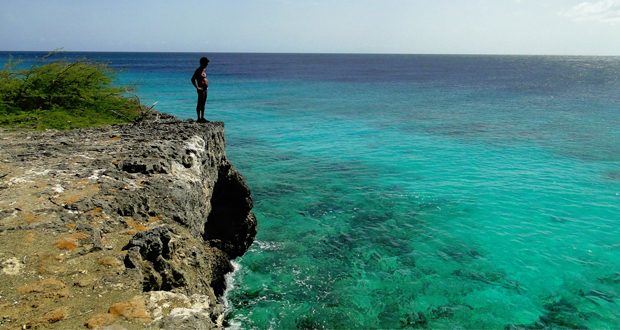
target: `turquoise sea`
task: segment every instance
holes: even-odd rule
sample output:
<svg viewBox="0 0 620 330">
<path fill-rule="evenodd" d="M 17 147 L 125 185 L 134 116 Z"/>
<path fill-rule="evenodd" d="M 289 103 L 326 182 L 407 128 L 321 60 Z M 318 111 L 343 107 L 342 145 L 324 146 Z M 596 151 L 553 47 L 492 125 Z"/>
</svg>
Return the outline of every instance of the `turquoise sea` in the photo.
<svg viewBox="0 0 620 330">
<path fill-rule="evenodd" d="M 206 118 L 226 122 L 227 154 L 251 187 L 260 230 L 247 254 L 235 261 L 237 270 L 230 278 L 228 327 L 236 329 L 398 328 L 462 329 L 620 329 L 620 125 L 620 57 L 289 54 L 66 53 L 108 62 L 120 71 L 122 82 L 138 82 L 143 102 L 182 118 L 195 118 L 196 93 L 189 80 L 202 55 L 211 59 L 207 72 L 210 83 Z M 15 58 L 31 59 L 42 54 L 13 52 Z"/>
</svg>

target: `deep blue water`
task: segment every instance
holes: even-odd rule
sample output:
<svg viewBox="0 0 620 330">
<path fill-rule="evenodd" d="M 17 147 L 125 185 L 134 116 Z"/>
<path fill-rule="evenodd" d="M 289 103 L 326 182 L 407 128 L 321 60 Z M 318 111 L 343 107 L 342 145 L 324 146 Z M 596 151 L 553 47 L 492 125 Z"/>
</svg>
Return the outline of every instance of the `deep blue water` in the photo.
<svg viewBox="0 0 620 330">
<path fill-rule="evenodd" d="M 211 54 L 207 70 L 210 84 L 206 118 L 226 122 L 227 154 L 251 186 L 260 230 L 248 254 L 235 261 L 238 269 L 230 280 L 233 288 L 228 295 L 231 328 L 387 328 L 500 329 L 512 324 L 556 328 L 620 329 L 620 139 L 620 57 L 268 54 Z M 107 61 L 118 71 L 122 83 L 138 82 L 143 102 L 182 118 L 194 118 L 196 94 L 189 80 L 202 54 L 150 53 L 67 53 L 66 57 L 80 56 Z M 31 59 L 39 54 L 13 53 L 16 58 Z"/>
</svg>

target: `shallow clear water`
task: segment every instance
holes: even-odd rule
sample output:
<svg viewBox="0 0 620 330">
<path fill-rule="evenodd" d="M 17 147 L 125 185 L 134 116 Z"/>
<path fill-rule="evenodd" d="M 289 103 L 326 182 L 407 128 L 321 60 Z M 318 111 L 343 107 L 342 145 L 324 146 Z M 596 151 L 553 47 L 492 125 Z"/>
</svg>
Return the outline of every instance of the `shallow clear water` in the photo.
<svg viewBox="0 0 620 330">
<path fill-rule="evenodd" d="M 212 54 L 208 72 L 211 85 L 206 118 L 226 122 L 227 154 L 251 186 L 259 225 L 257 240 L 246 255 L 236 260 L 238 267 L 228 299 L 231 309 L 229 324 L 235 328 L 396 328 L 416 326 L 431 328 L 497 329 L 512 324 L 619 329 L 620 240 L 620 58 L 582 57 L 247 54 Z M 113 61 L 110 65 L 127 70 L 120 73 L 123 82 L 141 80 L 141 97 L 149 104 L 158 100 L 157 109 L 185 118 L 194 117 L 195 94 L 189 80 L 201 54 L 137 54 L 99 53 L 86 56 Z"/>
</svg>

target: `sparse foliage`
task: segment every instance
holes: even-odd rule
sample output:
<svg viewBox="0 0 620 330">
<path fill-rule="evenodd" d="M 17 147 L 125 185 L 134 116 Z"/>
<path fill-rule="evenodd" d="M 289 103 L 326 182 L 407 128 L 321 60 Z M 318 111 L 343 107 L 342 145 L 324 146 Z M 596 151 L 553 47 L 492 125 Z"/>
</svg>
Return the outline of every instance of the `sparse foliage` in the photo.
<svg viewBox="0 0 620 330">
<path fill-rule="evenodd" d="M 104 63 L 86 60 L 68 61 L 64 59 L 46 62 L 45 57 L 28 68 L 23 68 L 20 61 L 9 60 L 0 71 L 0 126 L 22 126 L 43 129 L 49 128 L 64 129 L 129 122 L 137 118 L 143 110 L 136 97 L 124 97 L 133 92 L 134 87 L 118 86 L 116 73 Z"/>
</svg>

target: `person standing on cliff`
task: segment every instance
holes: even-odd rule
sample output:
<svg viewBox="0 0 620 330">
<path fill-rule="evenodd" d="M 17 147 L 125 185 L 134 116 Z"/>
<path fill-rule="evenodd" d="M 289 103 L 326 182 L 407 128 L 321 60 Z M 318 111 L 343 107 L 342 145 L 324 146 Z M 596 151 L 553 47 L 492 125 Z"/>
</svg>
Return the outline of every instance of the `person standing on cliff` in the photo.
<svg viewBox="0 0 620 330">
<path fill-rule="evenodd" d="M 192 83 L 196 89 L 198 94 L 197 106 L 196 107 L 197 117 L 198 117 L 197 121 L 203 123 L 208 121 L 204 118 L 205 106 L 206 102 L 209 83 L 206 74 L 206 68 L 209 63 L 209 59 L 206 57 L 202 57 L 200 60 L 200 65 L 195 71 L 191 79 Z"/>
</svg>

